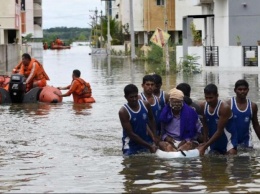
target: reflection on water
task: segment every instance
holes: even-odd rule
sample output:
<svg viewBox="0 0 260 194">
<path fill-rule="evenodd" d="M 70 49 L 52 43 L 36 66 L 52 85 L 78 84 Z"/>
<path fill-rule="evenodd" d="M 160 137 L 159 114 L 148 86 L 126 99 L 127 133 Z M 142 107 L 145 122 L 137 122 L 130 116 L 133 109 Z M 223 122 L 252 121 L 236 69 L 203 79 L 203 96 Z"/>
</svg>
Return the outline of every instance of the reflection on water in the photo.
<svg viewBox="0 0 260 194">
<path fill-rule="evenodd" d="M 0 106 L 1 139 L 0 144 L 0 192 L 19 192 L 23 193 L 34 192 L 63 192 L 75 193 L 80 192 L 135 193 L 196 192 L 200 193 L 209 192 L 231 193 L 244 192 L 260 192 L 260 145 L 255 133 L 253 139 L 256 149 L 252 151 L 244 150 L 234 157 L 216 156 L 207 156 L 200 158 L 177 160 L 161 160 L 150 154 L 123 158 L 121 151 L 121 141 L 122 131 L 117 112 L 126 101 L 123 92 L 123 88 L 130 83 L 136 84 L 141 92 L 142 77 L 147 73 L 158 72 L 158 67 L 139 61 L 133 63 L 127 58 L 119 58 L 103 56 L 90 56 L 90 47 L 82 46 L 74 46 L 69 50 L 54 51 L 50 50 L 44 51 L 43 58 L 44 67 L 50 78 L 49 85 L 58 86 L 65 86 L 71 83 L 71 74 L 74 69 L 79 69 L 82 73 L 81 77 L 90 83 L 96 103 L 85 105 L 79 105 L 73 104 L 72 96 L 64 98 L 61 104 L 47 104 L 43 103 L 29 104 L 16 104 Z M 213 71 L 204 71 L 200 74 L 189 75 L 179 74 L 162 75 L 164 90 L 168 91 L 177 84 L 181 82 L 188 82 L 192 88 L 191 97 L 197 100 L 203 100 L 203 88 L 209 83 L 214 83 L 218 86 L 221 99 L 227 99 L 234 95 L 233 88 L 236 81 L 242 78 L 247 79 L 250 85 L 249 97 L 259 105 L 259 73 L 225 72 Z"/>
<path fill-rule="evenodd" d="M 88 110 L 92 108 L 92 104 L 73 104 L 73 110 L 74 110 L 76 115 L 81 115 L 79 114 L 83 115 L 87 115 L 91 113 L 88 111 Z"/>
</svg>

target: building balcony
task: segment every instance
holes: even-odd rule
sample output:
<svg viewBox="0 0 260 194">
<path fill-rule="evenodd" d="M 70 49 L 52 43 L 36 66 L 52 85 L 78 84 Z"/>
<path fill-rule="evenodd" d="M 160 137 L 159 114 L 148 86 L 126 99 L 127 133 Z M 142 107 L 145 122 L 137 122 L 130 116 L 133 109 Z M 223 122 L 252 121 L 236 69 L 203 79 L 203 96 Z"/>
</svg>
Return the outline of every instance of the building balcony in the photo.
<svg viewBox="0 0 260 194">
<path fill-rule="evenodd" d="M 204 5 L 211 4 L 215 1 L 211 0 L 192 0 L 192 4 L 195 6 L 200 6 Z"/>
<path fill-rule="evenodd" d="M 33 2 L 37 4 L 42 5 L 42 0 L 34 0 Z"/>
<path fill-rule="evenodd" d="M 33 14 L 34 12 L 34 17 L 42 17 L 42 9 L 34 9 Z"/>
<path fill-rule="evenodd" d="M 34 24 L 37 25 L 42 26 L 42 18 L 34 18 Z"/>
</svg>

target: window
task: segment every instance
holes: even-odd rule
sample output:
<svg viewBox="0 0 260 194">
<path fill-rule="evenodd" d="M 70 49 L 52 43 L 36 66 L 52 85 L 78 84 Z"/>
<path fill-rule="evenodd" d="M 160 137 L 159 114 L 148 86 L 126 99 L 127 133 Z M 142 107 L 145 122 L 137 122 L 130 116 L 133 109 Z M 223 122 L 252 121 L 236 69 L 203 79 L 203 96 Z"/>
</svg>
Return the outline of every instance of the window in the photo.
<svg viewBox="0 0 260 194">
<path fill-rule="evenodd" d="M 21 10 L 24 11 L 25 11 L 25 0 L 21 0 Z"/>
<path fill-rule="evenodd" d="M 164 5 L 164 0 L 156 0 L 158 6 L 160 6 Z"/>
</svg>

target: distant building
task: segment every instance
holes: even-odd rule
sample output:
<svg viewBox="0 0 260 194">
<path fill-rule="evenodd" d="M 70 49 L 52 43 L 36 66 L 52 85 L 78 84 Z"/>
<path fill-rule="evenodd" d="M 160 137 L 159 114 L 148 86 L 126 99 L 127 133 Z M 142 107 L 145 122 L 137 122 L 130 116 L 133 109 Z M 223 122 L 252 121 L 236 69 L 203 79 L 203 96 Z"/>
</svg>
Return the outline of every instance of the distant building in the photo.
<svg viewBox="0 0 260 194">
<path fill-rule="evenodd" d="M 42 41 L 43 36 L 42 23 L 42 0 L 21 0 L 21 32 L 22 36 L 25 36 L 29 34 L 32 34 L 32 38 L 34 42 L 37 41 Z"/>
<path fill-rule="evenodd" d="M 258 24 L 260 23 L 260 11 L 259 13 L 260 1 L 258 0 L 213 0 L 193 0 L 194 5 L 202 7 L 203 14 L 213 14 L 214 18 L 211 27 L 212 34 L 208 34 L 212 37 L 214 37 L 214 45 L 219 46 L 236 46 L 239 40 L 242 46 L 257 46 L 257 40 L 260 40 L 260 29 Z"/>
<path fill-rule="evenodd" d="M 26 40 L 27 45 L 31 45 L 31 52 L 32 56 L 36 58 L 41 61 L 42 61 L 42 57 L 43 45 L 42 41 L 43 39 L 42 18 L 42 0 L 21 0 L 21 33 L 22 37 L 27 37 L 25 36 L 30 34 L 33 36 L 29 39 L 31 40 Z"/>
<path fill-rule="evenodd" d="M 0 53 L 4 53 L 0 58 L 1 65 L 9 64 L 7 66 L 12 66 L 16 64 L 20 60 L 20 56 L 21 52 L 28 52 L 34 57 L 41 61 L 42 55 L 43 46 L 42 41 L 43 37 L 42 22 L 42 0 L 0 0 L 0 45 L 2 45 L 0 48 Z M 32 35 L 30 39 L 26 41 L 27 43 L 26 45 L 22 45 L 22 38 L 30 34 Z"/>
<path fill-rule="evenodd" d="M 168 32 L 171 36 L 171 40 L 177 43 L 182 43 L 182 20 L 184 16 L 191 14 L 193 15 L 198 14 L 202 14 L 202 8 L 194 5 L 188 0 L 133 0 L 134 29 L 139 45 L 148 44 L 150 38 L 157 27 L 165 30 L 165 20 L 167 20 L 167 26 Z M 125 33 L 130 33 L 129 24 L 130 22 L 129 1 L 121 0 L 116 0 L 112 2 L 112 8 L 111 6 L 112 13 L 112 17 L 117 19 L 123 25 Z M 196 25 L 200 31 L 201 27 L 203 23 L 201 21 L 197 21 Z"/>
<path fill-rule="evenodd" d="M 7 44 L 18 43 L 21 41 L 20 36 L 21 38 L 20 27 L 20 0 L 11 0 L 13 1 L 0 0 L 0 44 Z"/>
</svg>

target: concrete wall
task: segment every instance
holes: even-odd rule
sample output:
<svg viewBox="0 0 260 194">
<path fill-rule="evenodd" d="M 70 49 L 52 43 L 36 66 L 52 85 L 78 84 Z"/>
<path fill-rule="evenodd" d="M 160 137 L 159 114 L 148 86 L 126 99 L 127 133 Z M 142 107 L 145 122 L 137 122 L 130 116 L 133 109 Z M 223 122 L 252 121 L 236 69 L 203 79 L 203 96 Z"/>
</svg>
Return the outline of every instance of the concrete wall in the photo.
<svg viewBox="0 0 260 194">
<path fill-rule="evenodd" d="M 214 6 L 215 24 L 214 30 L 215 32 L 215 45 L 220 46 L 229 46 L 229 24 L 228 5 L 228 0 L 216 0 Z"/>
<path fill-rule="evenodd" d="M 232 69 L 239 68 L 243 67 L 243 54 L 242 47 L 240 46 L 230 46 L 228 47 L 219 47 L 219 67 L 221 68 L 225 68 Z"/>
<path fill-rule="evenodd" d="M 201 65 L 204 70 L 209 70 L 209 71 L 221 69 L 221 70 L 230 71 L 245 71 L 252 72 L 259 71 L 260 69 L 260 54 L 258 51 L 258 66 L 243 66 L 243 47 L 239 46 L 225 46 L 219 47 L 219 66 L 206 66 L 205 59 L 204 46 L 199 46 L 201 47 L 188 47 L 188 55 L 195 55 L 200 57 L 198 61 L 197 62 Z M 179 64 L 182 59 L 182 57 L 187 55 L 183 53 L 183 46 L 177 46 L 176 49 L 176 63 Z M 259 45 L 258 50 L 260 49 Z"/>
<path fill-rule="evenodd" d="M 258 0 L 229 0 L 229 44 L 232 45 L 236 45 L 236 37 L 240 35 L 241 43 L 241 44 L 245 46 L 252 45 L 257 45 L 257 40 L 260 40 L 260 14 L 259 16 L 260 1 Z"/>
<path fill-rule="evenodd" d="M 37 59 L 39 62 L 43 63 L 43 46 L 42 42 L 28 42 L 27 44 L 30 48 L 31 46 L 31 55 L 32 57 Z"/>
<path fill-rule="evenodd" d="M 183 27 L 183 17 L 187 16 L 188 15 L 201 15 L 202 13 L 202 7 L 200 6 L 194 6 L 191 0 L 181 0 L 183 1 L 176 0 L 175 11 L 175 30 L 180 31 L 182 31 Z M 194 22 L 198 30 L 202 30 L 203 28 L 203 21 L 199 20 L 194 20 Z"/>
<path fill-rule="evenodd" d="M 25 35 L 29 34 L 31 34 L 29 33 L 34 34 L 34 20 L 33 22 L 34 17 L 33 13 L 34 9 L 33 4 L 33 0 L 26 0 L 25 3 L 26 11 L 25 9 L 26 13 L 26 31 Z"/>
<path fill-rule="evenodd" d="M 0 74 L 11 74 L 13 68 L 20 62 L 22 54 L 25 53 L 27 53 L 31 55 L 31 57 L 35 58 L 40 62 L 42 63 L 43 61 L 43 52 L 42 43 L 41 46 L 38 44 L 29 45 L 11 44 L 6 44 L 4 45 L 0 45 Z"/>
<path fill-rule="evenodd" d="M 134 27 L 134 31 L 144 31 L 143 16 L 143 1 L 137 0 L 133 0 L 133 9 Z M 124 25 L 128 23 L 130 27 L 130 7 L 129 1 L 121 0 L 120 4 L 119 13 L 122 23 L 122 25 Z M 129 26 L 129 31 L 131 30 Z"/>
<path fill-rule="evenodd" d="M 15 1 L 11 0 L 13 1 L 0 0 L 0 22 L 1 26 L 0 28 L 11 29 L 15 29 L 15 22 L 16 6 Z"/>
<path fill-rule="evenodd" d="M 3 75 L 6 72 L 10 74 L 14 66 L 16 66 L 20 60 L 21 52 L 21 46 L 18 44 L 10 44 L 6 45 L 0 45 L 0 71 Z"/>
</svg>

